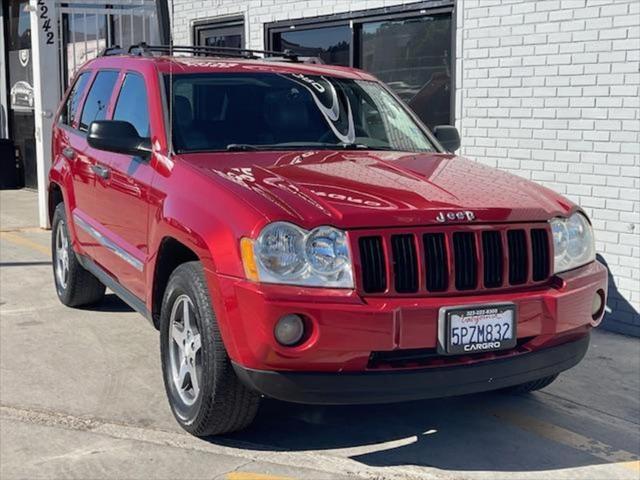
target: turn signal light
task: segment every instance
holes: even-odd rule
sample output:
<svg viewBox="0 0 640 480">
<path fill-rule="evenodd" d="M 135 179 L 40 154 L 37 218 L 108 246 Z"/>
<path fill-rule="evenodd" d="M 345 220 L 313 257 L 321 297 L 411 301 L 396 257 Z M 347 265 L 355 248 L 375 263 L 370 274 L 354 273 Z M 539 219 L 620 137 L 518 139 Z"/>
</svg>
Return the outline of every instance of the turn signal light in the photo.
<svg viewBox="0 0 640 480">
<path fill-rule="evenodd" d="M 247 279 L 254 281 L 258 281 L 259 277 L 258 270 L 255 257 L 253 245 L 253 240 L 246 238 L 242 238 L 240 244 L 241 255 L 245 274 Z"/>
</svg>

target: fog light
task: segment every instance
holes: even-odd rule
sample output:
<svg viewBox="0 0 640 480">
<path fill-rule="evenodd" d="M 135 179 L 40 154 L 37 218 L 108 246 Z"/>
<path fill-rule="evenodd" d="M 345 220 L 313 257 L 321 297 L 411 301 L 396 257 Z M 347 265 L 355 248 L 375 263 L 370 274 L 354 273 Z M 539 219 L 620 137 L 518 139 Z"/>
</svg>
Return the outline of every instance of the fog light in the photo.
<svg viewBox="0 0 640 480">
<path fill-rule="evenodd" d="M 305 333 L 304 320 L 298 315 L 292 313 L 281 318 L 277 323 L 275 327 L 274 334 L 277 341 L 284 346 L 293 346 L 299 343 L 302 339 Z"/>
<path fill-rule="evenodd" d="M 602 315 L 604 307 L 604 294 L 603 290 L 598 290 L 594 296 L 592 303 L 592 317 L 595 321 Z"/>
</svg>

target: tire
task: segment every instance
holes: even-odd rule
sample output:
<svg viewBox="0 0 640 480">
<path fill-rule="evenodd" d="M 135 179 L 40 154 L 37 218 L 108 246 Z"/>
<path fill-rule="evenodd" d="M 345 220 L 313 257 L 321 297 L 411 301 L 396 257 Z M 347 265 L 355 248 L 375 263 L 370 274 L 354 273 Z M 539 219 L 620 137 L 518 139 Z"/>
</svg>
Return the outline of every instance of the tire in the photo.
<svg viewBox="0 0 640 480">
<path fill-rule="evenodd" d="M 70 307 L 79 307 L 94 304 L 102 300 L 105 293 L 105 286 L 92 274 L 81 266 L 71 245 L 67 219 L 64 204 L 60 202 L 56 207 L 53 218 L 51 243 L 54 280 L 58 297 L 63 304 Z"/>
<path fill-rule="evenodd" d="M 559 374 L 557 374 L 550 376 L 546 377 L 536 380 L 528 382 L 505 389 L 506 392 L 516 394 L 524 394 L 540 390 L 548 386 L 555 381 Z"/>
<path fill-rule="evenodd" d="M 215 314 L 212 307 L 202 266 L 199 262 L 188 262 L 177 267 L 171 275 L 162 301 L 160 327 L 160 337 L 162 368 L 165 387 L 171 409 L 178 423 L 188 432 L 199 437 L 222 434 L 244 429 L 251 424 L 257 413 L 260 396 L 243 385 L 235 374 L 221 337 Z M 192 374 L 197 382 L 194 386 Z M 185 307 L 188 313 L 185 320 Z M 185 328 L 185 322 L 190 326 Z"/>
</svg>

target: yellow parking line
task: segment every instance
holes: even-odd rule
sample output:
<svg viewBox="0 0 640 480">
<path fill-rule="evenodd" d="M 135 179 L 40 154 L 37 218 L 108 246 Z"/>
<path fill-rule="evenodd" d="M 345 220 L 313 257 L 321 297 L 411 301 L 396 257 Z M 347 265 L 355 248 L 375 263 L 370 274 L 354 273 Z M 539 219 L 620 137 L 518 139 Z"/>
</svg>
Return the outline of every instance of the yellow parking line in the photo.
<svg viewBox="0 0 640 480">
<path fill-rule="evenodd" d="M 621 466 L 629 469 L 634 471 L 638 473 L 640 473 L 640 461 L 633 461 L 631 462 L 625 462 L 618 464 Z"/>
<path fill-rule="evenodd" d="M 522 429 L 536 434 L 540 436 L 568 446 L 584 452 L 608 462 L 636 471 L 640 471 L 640 463 L 638 456 L 626 451 L 616 449 L 611 446 L 594 439 L 581 435 L 561 427 L 510 411 L 502 411 L 500 412 L 492 412 L 493 416 L 506 421 Z"/>
<path fill-rule="evenodd" d="M 51 254 L 50 248 L 46 247 L 43 245 L 13 233 L 5 232 L 0 232 L 0 238 L 14 244 L 26 247 L 44 254 L 48 256 Z"/>
<path fill-rule="evenodd" d="M 269 475 L 270 474 L 262 474 L 250 472 L 231 472 L 225 475 L 226 480 L 294 480 L 293 478 L 289 477 Z"/>
</svg>

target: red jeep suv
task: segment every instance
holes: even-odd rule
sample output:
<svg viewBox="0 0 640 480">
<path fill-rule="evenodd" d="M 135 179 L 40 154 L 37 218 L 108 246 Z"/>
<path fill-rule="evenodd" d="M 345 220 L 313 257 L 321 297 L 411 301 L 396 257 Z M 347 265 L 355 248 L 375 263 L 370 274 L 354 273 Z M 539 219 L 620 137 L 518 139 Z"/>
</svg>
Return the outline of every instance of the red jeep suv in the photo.
<svg viewBox="0 0 640 480">
<path fill-rule="evenodd" d="M 432 134 L 386 86 L 365 71 L 313 63 L 290 53 L 257 58 L 256 51 L 137 45 L 128 51 L 111 49 L 79 70 L 58 112 L 54 128 L 49 193 L 55 287 L 62 304 L 78 307 L 99 302 L 108 287 L 160 330 L 162 371 L 170 406 L 179 424 L 198 437 L 243 429 L 255 418 L 261 396 L 308 404 L 357 404 L 405 401 L 508 388 L 526 392 L 542 388 L 580 361 L 588 349 L 590 330 L 600 322 L 605 305 L 606 269 L 596 261 L 591 223 L 581 209 L 562 196 L 521 178 L 454 155 L 461 141 L 454 126 L 435 127 Z"/>
</svg>

